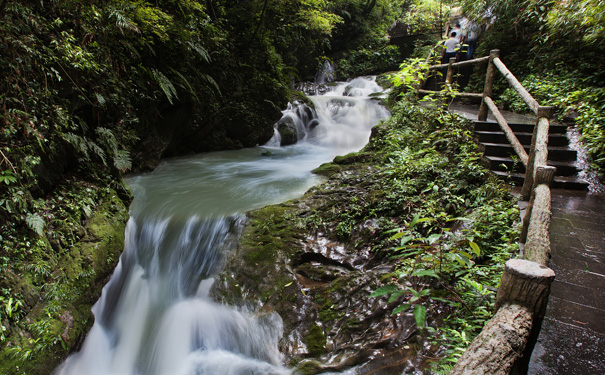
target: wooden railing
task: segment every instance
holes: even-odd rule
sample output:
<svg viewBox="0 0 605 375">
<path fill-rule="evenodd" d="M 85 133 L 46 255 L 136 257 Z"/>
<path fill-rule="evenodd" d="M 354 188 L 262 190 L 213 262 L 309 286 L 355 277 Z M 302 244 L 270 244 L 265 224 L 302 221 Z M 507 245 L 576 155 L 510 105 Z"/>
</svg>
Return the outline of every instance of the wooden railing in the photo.
<svg viewBox="0 0 605 375">
<path fill-rule="evenodd" d="M 503 131 L 526 170 L 524 183 L 521 192 L 521 200 L 530 200 L 524 217 L 520 239 L 522 249 L 520 259 L 512 259 L 506 263 L 496 301 L 495 314 L 469 346 L 450 374 L 513 374 L 525 372 L 542 323 L 550 290 L 550 285 L 554 279 L 556 273 L 547 267 L 550 251 L 550 242 L 549 235 L 551 212 L 551 198 L 550 185 L 557 169 L 547 165 L 548 152 L 547 147 L 550 122 L 554 108 L 542 106 L 531 96 L 500 59 L 498 50 L 492 50 L 490 56 L 458 63 L 452 58 L 448 64 L 431 66 L 432 70 L 448 68 L 445 84 L 452 84 L 454 68 L 488 61 L 488 65 L 483 93 L 454 93 L 458 96 L 482 98 L 478 116 L 478 121 L 486 121 L 489 111 Z M 491 98 L 495 76 L 498 71 L 502 74 L 536 116 L 536 121 L 528 154 Z M 433 92 L 426 90 L 417 90 L 421 93 Z"/>
</svg>

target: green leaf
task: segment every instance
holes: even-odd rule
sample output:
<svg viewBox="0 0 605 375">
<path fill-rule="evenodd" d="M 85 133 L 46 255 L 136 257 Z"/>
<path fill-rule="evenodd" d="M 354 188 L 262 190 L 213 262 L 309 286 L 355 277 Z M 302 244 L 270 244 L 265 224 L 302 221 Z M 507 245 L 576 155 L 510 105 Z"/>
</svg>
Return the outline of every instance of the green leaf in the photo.
<svg viewBox="0 0 605 375">
<path fill-rule="evenodd" d="M 4 182 L 7 186 L 8 185 L 17 181 L 17 179 L 13 172 L 9 170 L 5 170 L 5 171 L 0 172 L 0 183 Z"/>
<path fill-rule="evenodd" d="M 435 278 L 439 279 L 439 276 L 432 270 L 417 270 L 412 273 L 412 276 L 422 277 L 425 276 L 435 277 Z"/>
<path fill-rule="evenodd" d="M 115 153 L 113 163 L 114 161 L 114 166 L 119 170 L 123 172 L 124 172 L 131 168 L 132 166 L 132 162 L 130 157 L 130 153 L 126 150 L 117 150 Z"/>
<path fill-rule="evenodd" d="M 397 285 L 393 284 L 389 284 L 381 287 L 376 290 L 372 293 L 371 292 L 370 297 L 376 297 L 385 295 L 390 294 L 394 292 L 399 289 Z"/>
<path fill-rule="evenodd" d="M 397 290 L 398 291 L 393 292 L 389 298 L 388 303 L 392 303 L 393 302 L 406 293 L 406 291 L 401 289 Z"/>
<path fill-rule="evenodd" d="M 431 234 L 427 239 L 427 240 L 429 244 L 433 244 L 439 240 L 442 236 L 441 234 Z"/>
<path fill-rule="evenodd" d="M 473 242 L 474 241 L 469 241 L 469 245 L 471 249 L 471 250 L 475 255 L 480 256 L 480 249 L 477 243 Z"/>
<path fill-rule="evenodd" d="M 414 306 L 414 316 L 417 326 L 420 328 L 424 327 L 426 322 L 426 309 L 423 305 L 417 304 L 415 305 Z"/>
<path fill-rule="evenodd" d="M 151 72 L 154 79 L 158 84 L 168 100 L 170 104 L 173 104 L 173 99 L 178 99 L 177 91 L 175 87 L 168 77 L 166 77 L 163 73 L 156 69 L 152 69 Z"/>
<path fill-rule="evenodd" d="M 406 310 L 410 308 L 412 306 L 409 304 L 403 304 L 394 309 L 391 315 L 394 315 Z"/>
</svg>

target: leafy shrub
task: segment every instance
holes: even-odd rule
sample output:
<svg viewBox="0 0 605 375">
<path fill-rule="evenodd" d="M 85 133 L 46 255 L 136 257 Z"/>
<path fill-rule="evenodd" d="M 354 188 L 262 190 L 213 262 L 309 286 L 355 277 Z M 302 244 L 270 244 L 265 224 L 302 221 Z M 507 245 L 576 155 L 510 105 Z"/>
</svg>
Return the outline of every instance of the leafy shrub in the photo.
<svg viewBox="0 0 605 375">
<path fill-rule="evenodd" d="M 605 87 L 595 87 L 587 84 L 585 79 L 573 73 L 564 74 L 546 73 L 540 75 L 530 74 L 521 81 L 523 85 L 541 105 L 550 105 L 555 107 L 557 115 L 561 120 L 574 120 L 582 135 L 581 139 L 592 159 L 593 167 L 601 172 L 605 172 Z M 519 112 L 527 112 L 527 106 L 520 98 L 513 89 L 508 89 L 500 97 L 500 101 L 510 109 Z"/>
</svg>

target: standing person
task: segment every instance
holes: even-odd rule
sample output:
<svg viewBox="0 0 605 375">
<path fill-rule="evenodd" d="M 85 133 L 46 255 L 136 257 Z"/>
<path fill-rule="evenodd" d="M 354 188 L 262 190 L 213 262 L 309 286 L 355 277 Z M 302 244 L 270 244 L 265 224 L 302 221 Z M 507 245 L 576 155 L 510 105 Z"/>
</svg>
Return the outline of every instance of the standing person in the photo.
<svg viewBox="0 0 605 375">
<path fill-rule="evenodd" d="M 443 44 L 443 48 L 441 54 L 442 60 L 442 64 L 446 64 L 449 63 L 450 58 L 455 57 L 458 51 L 459 46 L 459 42 L 457 38 L 457 34 L 454 30 L 450 34 L 450 38 L 446 40 Z"/>
<path fill-rule="evenodd" d="M 451 31 L 450 34 L 455 33 L 457 42 L 459 43 L 461 42 L 463 38 L 463 34 L 460 25 L 461 24 L 457 21 Z"/>
<path fill-rule="evenodd" d="M 481 32 L 481 28 L 480 25 L 474 22 L 470 22 L 467 24 L 468 30 L 466 34 L 467 36 L 467 42 L 468 46 L 467 57 L 468 59 L 472 59 L 476 48 L 476 44 L 478 39 Z"/>
</svg>

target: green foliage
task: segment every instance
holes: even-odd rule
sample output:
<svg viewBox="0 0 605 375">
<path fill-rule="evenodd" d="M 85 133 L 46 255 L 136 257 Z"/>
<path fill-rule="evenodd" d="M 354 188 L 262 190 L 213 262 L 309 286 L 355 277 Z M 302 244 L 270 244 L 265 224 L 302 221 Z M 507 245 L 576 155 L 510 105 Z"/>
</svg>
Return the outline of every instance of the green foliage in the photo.
<svg viewBox="0 0 605 375">
<path fill-rule="evenodd" d="M 580 130 L 582 135 L 581 139 L 589 154 L 592 159 L 593 167 L 601 172 L 605 171 L 605 116 L 602 112 L 605 108 L 605 87 L 596 87 L 589 85 L 588 80 L 574 73 L 564 73 L 564 68 L 561 68 L 558 73 L 545 73 L 538 75 L 529 75 L 522 80 L 523 85 L 541 105 L 550 105 L 555 107 L 557 115 L 561 120 L 572 119 Z M 525 112 L 527 107 L 511 88 L 500 95 L 500 101 L 513 111 Z"/>
<path fill-rule="evenodd" d="M 384 193 L 379 204 L 372 210 L 402 216 L 394 229 L 383 228 L 389 236 L 383 249 L 393 258 L 397 267 L 390 283 L 376 291 L 374 295 L 389 294 L 388 302 L 395 303 L 394 314 L 411 310 L 419 326 L 425 320 L 427 334 L 431 335 L 444 354 L 435 365 L 435 371 L 442 371 L 457 358 L 491 315 L 495 294 L 504 263 L 517 249 L 519 211 L 514 200 L 508 197 L 503 186 L 486 172 L 480 161 L 480 156 L 468 125 L 455 116 L 437 109 L 428 109 L 413 105 L 405 94 L 402 100 L 394 106 L 389 123 L 398 125 L 391 127 L 381 126 L 378 134 L 372 138 L 369 148 L 384 151 L 382 178 Z M 438 311 L 448 311 L 444 318 L 440 318 Z"/>
<path fill-rule="evenodd" d="M 15 182 L 17 182 L 17 178 L 12 171 L 8 170 L 7 170 L 0 172 L 0 183 L 5 183 L 3 184 L 9 185 Z"/>
<path fill-rule="evenodd" d="M 26 215 L 26 223 L 28 227 L 34 231 L 41 237 L 44 233 L 44 228 L 45 224 L 44 220 L 39 214 L 33 213 L 34 214 L 30 213 Z"/>
<path fill-rule="evenodd" d="M 601 43 L 605 38 L 605 2 L 598 0 L 583 0 L 581 1 L 566 1 L 556 2 L 548 14 L 547 23 L 552 34 L 557 37 L 570 38 L 583 41 L 590 44 L 595 43 Z"/>
<path fill-rule="evenodd" d="M 345 58 L 340 59 L 335 63 L 338 68 L 338 73 L 341 78 L 351 77 L 370 74 L 375 74 L 396 69 L 402 58 L 402 53 L 399 47 L 393 45 L 389 45 L 378 49 L 370 49 L 362 48 L 352 52 Z"/>
</svg>

